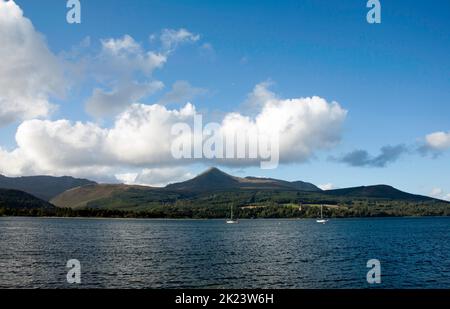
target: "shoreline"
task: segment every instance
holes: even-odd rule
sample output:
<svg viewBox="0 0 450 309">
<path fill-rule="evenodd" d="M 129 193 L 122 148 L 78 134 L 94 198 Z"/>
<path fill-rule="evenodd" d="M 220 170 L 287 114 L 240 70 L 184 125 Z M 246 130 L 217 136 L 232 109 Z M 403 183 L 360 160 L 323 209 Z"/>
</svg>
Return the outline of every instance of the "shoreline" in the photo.
<svg viewBox="0 0 450 309">
<path fill-rule="evenodd" d="M 40 218 L 45 219 L 71 219 L 106 220 L 134 220 L 169 221 L 226 221 L 228 218 L 163 218 L 165 217 L 157 218 L 150 218 L 128 217 L 84 217 L 78 216 L 74 217 L 52 216 L 0 216 L 0 219 L 7 218 L 21 218 L 36 219 Z M 377 216 L 355 217 L 349 217 L 327 218 L 331 221 L 344 220 L 355 219 L 353 220 L 362 219 L 403 219 L 444 218 L 450 218 L 450 216 L 443 215 L 439 216 L 432 215 L 434 216 Z M 268 220 L 291 221 L 299 221 L 306 220 L 308 221 L 315 220 L 318 218 L 243 218 L 237 220 L 242 221 L 253 221 L 257 220 L 262 221 Z"/>
</svg>

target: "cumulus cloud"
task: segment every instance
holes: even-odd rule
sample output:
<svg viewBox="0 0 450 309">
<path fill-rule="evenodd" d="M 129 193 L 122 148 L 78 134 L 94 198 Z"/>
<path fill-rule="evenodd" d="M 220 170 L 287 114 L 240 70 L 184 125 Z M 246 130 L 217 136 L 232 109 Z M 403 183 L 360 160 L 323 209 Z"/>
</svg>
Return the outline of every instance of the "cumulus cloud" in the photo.
<svg viewBox="0 0 450 309">
<path fill-rule="evenodd" d="M 99 54 L 88 58 L 89 68 L 87 74 L 91 74 L 99 83 L 102 87 L 95 88 L 90 98 L 88 98 L 85 104 L 86 110 L 89 114 L 97 118 L 114 116 L 126 109 L 131 104 L 154 93 L 164 87 L 163 83 L 159 81 L 152 79 L 152 74 L 155 69 L 160 68 L 167 62 L 167 55 L 163 53 L 159 53 L 145 50 L 141 44 L 137 42 L 129 35 L 125 35 L 121 38 L 112 38 L 101 40 L 102 49 Z M 138 80 L 145 80 L 139 83 Z"/>
<path fill-rule="evenodd" d="M 348 112 L 336 102 L 329 103 L 324 99 L 316 96 L 312 97 L 288 99 L 281 99 L 267 89 L 268 83 L 257 84 L 250 96 L 257 102 L 261 109 L 252 117 L 236 113 L 227 114 L 221 124 L 225 137 L 234 136 L 244 132 L 254 131 L 259 132 L 278 132 L 279 138 L 280 162 L 303 162 L 309 159 L 316 150 L 332 148 L 340 141 L 342 125 Z"/>
<path fill-rule="evenodd" d="M 399 145 L 393 146 L 388 145 L 381 148 L 381 152 L 379 155 L 375 156 L 370 155 L 367 151 L 363 150 L 356 150 L 352 152 L 346 154 L 338 158 L 333 157 L 330 159 L 340 162 L 345 163 L 351 166 L 358 167 L 376 167 L 380 168 L 385 167 L 390 163 L 397 161 L 401 156 L 409 151 L 407 146 L 403 145 Z"/>
<path fill-rule="evenodd" d="M 444 194 L 444 191 L 440 188 L 433 188 L 430 194 L 431 196 L 435 197 L 440 196 Z"/>
<path fill-rule="evenodd" d="M 137 183 L 162 183 L 175 176 L 167 171 L 157 169 L 193 162 L 206 162 L 205 158 L 181 161 L 173 158 L 171 146 L 176 138 L 171 131 L 174 124 L 181 122 L 192 125 L 196 111 L 195 106 L 189 103 L 178 109 L 168 109 L 163 104 L 186 101 L 206 92 L 204 89 L 192 87 L 187 81 L 177 81 L 170 91 L 164 95 L 158 104 L 148 105 L 137 103 L 163 87 L 162 83 L 154 79 L 153 72 L 164 65 L 172 53 L 181 45 L 198 42 L 201 36 L 184 29 L 164 29 L 159 36 L 161 44 L 159 51 L 149 50 L 129 35 L 101 40 L 100 50 L 92 52 L 90 39 L 85 40 L 71 52 L 63 54 L 67 63 L 63 66 L 60 61 L 49 49 L 42 35 L 37 32 L 18 6 L 13 1 L 0 1 L 0 58 L 0 126 L 18 120 L 23 120 L 16 133 L 17 148 L 10 150 L 0 149 L 0 173 L 11 175 L 24 175 L 39 174 L 84 176 L 96 179 L 110 175 L 118 175 L 128 181 L 136 174 L 133 181 Z M 255 107 L 255 112 L 251 116 L 236 112 L 226 114 L 218 123 L 220 133 L 235 144 L 234 137 L 247 131 L 278 132 L 281 162 L 303 162 L 312 156 L 316 151 L 334 146 L 341 138 L 341 127 L 347 112 L 336 102 L 329 102 L 319 97 L 281 99 L 268 89 L 270 83 L 260 83 L 248 97 Z M 73 121 L 65 119 L 52 121 L 39 118 L 48 116 L 54 107 L 49 100 L 64 95 L 68 83 L 64 78 L 64 70 L 68 67 L 95 89 L 85 103 L 87 112 L 96 117 L 116 115 L 111 126 L 103 127 L 97 123 Z M 213 159 L 213 163 L 254 165 L 256 161 L 248 160 L 223 162 Z M 197 131 L 181 137 L 191 141 L 198 139 Z M 212 50 L 212 44 L 205 43 L 200 49 Z M 140 171 L 131 173 L 127 170 Z"/>
<path fill-rule="evenodd" d="M 152 74 L 157 68 L 162 68 L 167 61 L 170 54 L 179 46 L 184 43 L 197 41 L 201 36 L 195 35 L 185 29 L 163 29 L 161 36 L 162 51 L 158 52 L 147 50 L 130 35 L 125 35 L 121 38 L 109 38 L 101 41 L 102 48 L 100 53 L 90 58 L 92 75 L 104 86 L 95 89 L 86 103 L 86 111 L 94 117 L 109 117 L 123 111 L 128 106 L 146 97 L 163 88 L 162 82 L 153 79 Z M 192 87 L 187 81 L 181 81 L 174 84 L 172 90 L 165 95 L 159 104 L 166 104 L 172 101 L 180 101 L 184 99 L 184 103 L 203 92 L 203 89 Z"/>
<path fill-rule="evenodd" d="M 0 0 L 0 78 L 0 127 L 19 120 L 48 116 L 56 107 L 50 103 L 49 98 L 54 97 L 63 97 L 65 90 L 64 74 L 61 63 L 57 57 L 50 51 L 43 36 L 35 30 L 30 20 L 24 17 L 22 10 L 12 1 L 6 1 Z"/>
<path fill-rule="evenodd" d="M 157 104 L 153 105 L 133 104 L 118 116 L 111 128 L 104 128 L 94 123 L 71 122 L 67 120 L 50 121 L 38 120 L 25 121 L 19 127 L 16 134 L 17 148 L 12 151 L 0 151 L 0 173 L 11 175 L 30 174 L 68 174 L 93 173 L 97 171 L 126 175 L 118 170 L 142 168 L 151 169 L 195 162 L 219 162 L 202 158 L 195 160 L 176 160 L 172 155 L 172 144 L 177 137 L 171 133 L 173 125 L 180 122 L 188 124 L 192 127 L 196 109 L 190 102 L 183 107 L 171 110 Z M 228 113 L 219 124 L 219 130 L 225 137 L 240 134 L 249 130 L 256 130 L 266 132 L 279 132 L 280 161 L 285 162 L 303 162 L 312 156 L 315 151 L 331 147 L 340 141 L 341 127 L 348 113 L 336 102 L 329 103 L 320 97 L 285 99 L 272 98 L 266 101 L 256 116 L 252 117 L 236 113 Z M 246 160 L 221 162 L 227 164 L 254 165 L 254 161 Z M 183 137 L 192 143 L 195 138 L 194 132 Z M 137 181 L 145 182 L 145 172 Z"/>
<path fill-rule="evenodd" d="M 100 53 L 96 58 L 98 64 L 94 69 L 100 72 L 107 72 L 109 77 L 113 73 L 119 73 L 126 76 L 132 76 L 136 73 L 142 73 L 148 76 L 156 69 L 162 67 L 167 61 L 167 54 L 150 51 L 145 50 L 140 43 L 136 42 L 130 35 L 125 35 L 121 38 L 116 39 L 112 38 L 102 40 L 102 49 Z"/>
<path fill-rule="evenodd" d="M 63 52 L 64 62 L 50 51 L 43 36 L 35 30 L 31 21 L 25 18 L 21 9 L 14 1 L 0 1 L 0 56 L 2 60 L 0 64 L 0 127 L 16 121 L 48 116 L 57 107 L 49 102 L 52 97 L 62 98 L 72 81 L 67 81 L 64 74 L 65 70 L 70 71 L 72 78 L 94 82 L 96 86 L 86 102 L 86 111 L 94 117 L 107 117 L 121 112 L 128 106 L 162 88 L 162 83 L 151 76 L 155 70 L 164 66 L 170 54 L 180 45 L 187 42 L 196 42 L 200 35 L 195 35 L 185 29 L 164 29 L 161 35 L 162 51 L 147 50 L 143 45 L 128 34 L 118 38 L 109 38 L 101 40 L 101 49 L 95 52 L 91 50 L 91 39 L 87 38 L 69 52 Z"/>
<path fill-rule="evenodd" d="M 107 129 L 93 123 L 72 122 L 67 120 L 50 121 L 38 120 L 25 121 L 19 127 L 16 134 L 18 148 L 10 153 L 3 152 L 0 161 L 13 162 L 13 166 L 8 167 L 1 163 L 0 168 L 1 172 L 16 171 L 28 171 L 33 174 L 58 172 L 62 173 L 73 168 L 86 168 L 132 166 L 140 166 L 156 164 L 168 164 L 173 160 L 170 155 L 171 127 L 174 123 L 187 120 L 195 112 L 195 108 L 189 104 L 179 110 L 170 110 L 158 105 L 152 105 L 134 104 L 118 116 L 112 128 Z M 18 159 L 14 163 L 12 158 Z"/>
<path fill-rule="evenodd" d="M 319 188 L 326 191 L 327 190 L 333 190 L 338 188 L 333 184 L 331 183 L 327 183 L 325 184 L 318 185 Z"/>
<path fill-rule="evenodd" d="M 433 188 L 431 192 L 430 193 L 431 196 L 435 198 L 445 200 L 450 201 L 450 193 L 445 192 L 442 188 Z"/>
<path fill-rule="evenodd" d="M 132 185 L 144 185 L 148 186 L 161 187 L 165 186 L 170 183 L 181 182 L 192 178 L 194 175 L 185 169 L 180 167 L 174 167 L 170 168 L 162 168 L 144 169 L 140 171 L 135 173 L 115 174 L 116 179 L 125 184 Z"/>
<path fill-rule="evenodd" d="M 273 82 L 269 81 L 265 81 L 256 85 L 251 93 L 247 96 L 247 100 L 245 101 L 244 105 L 251 109 L 255 109 L 255 108 L 259 109 L 260 107 L 265 105 L 266 103 L 277 99 L 275 93 L 270 90 L 270 86 L 272 86 Z"/>
<path fill-rule="evenodd" d="M 86 109 L 89 114 L 96 117 L 113 116 L 124 110 L 130 103 L 135 102 L 154 93 L 164 87 L 163 83 L 159 81 L 154 81 L 141 84 L 136 82 L 124 83 L 120 84 L 113 90 L 109 92 L 98 88 L 94 89 L 93 93 L 86 103 Z"/>
<path fill-rule="evenodd" d="M 200 39 L 200 35 L 192 33 L 186 29 L 182 28 L 177 30 L 173 29 L 164 29 L 162 32 L 160 37 L 164 50 L 170 51 L 174 49 L 179 45 L 185 43 L 190 43 L 198 41 Z"/>
<path fill-rule="evenodd" d="M 49 49 L 43 35 L 35 30 L 31 21 L 25 17 L 20 7 L 13 1 L 0 0 L 0 60 L 0 126 L 28 119 L 45 118 L 58 107 L 50 102 L 55 98 L 63 98 L 70 85 L 84 81 L 93 85 L 94 90 L 85 103 L 87 112 L 96 117 L 109 117 L 123 111 L 127 106 L 152 94 L 162 88 L 162 83 L 154 79 L 152 75 L 155 70 L 163 67 L 172 53 L 183 44 L 197 42 L 201 36 L 184 29 L 164 29 L 160 36 L 160 47 L 158 51 L 149 50 L 127 33 L 120 38 L 108 38 L 100 41 L 100 50 L 93 51 L 90 38 L 86 38 L 69 52 L 62 52 L 60 60 Z M 186 96 L 196 95 L 185 88 Z M 67 81 L 65 72 L 70 73 L 71 79 Z M 194 87 L 191 91 L 200 91 Z"/>
<path fill-rule="evenodd" d="M 165 94 L 158 102 L 157 104 L 164 105 L 172 103 L 185 103 L 190 101 L 196 97 L 205 94 L 208 90 L 201 88 L 193 87 L 189 82 L 185 81 L 176 81 L 172 86 L 171 90 Z"/>
<path fill-rule="evenodd" d="M 419 148 L 419 152 L 420 152 L 425 155 L 430 153 L 435 156 L 437 156 L 445 151 L 450 149 L 450 132 L 446 132 L 440 131 L 442 132 L 436 132 L 429 134 L 425 137 L 425 143 Z"/>
</svg>

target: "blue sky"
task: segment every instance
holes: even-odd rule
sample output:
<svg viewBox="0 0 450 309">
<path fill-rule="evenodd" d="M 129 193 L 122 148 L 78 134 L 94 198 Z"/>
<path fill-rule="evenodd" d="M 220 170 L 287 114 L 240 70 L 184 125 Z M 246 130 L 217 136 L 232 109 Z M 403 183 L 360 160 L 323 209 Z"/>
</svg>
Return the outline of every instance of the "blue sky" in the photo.
<svg viewBox="0 0 450 309">
<path fill-rule="evenodd" d="M 262 170 L 257 167 L 223 168 L 236 175 L 251 175 L 310 181 L 316 184 L 332 183 L 336 187 L 386 183 L 407 191 L 429 195 L 433 189 L 441 189 L 443 195 L 450 193 L 450 153 L 445 149 L 434 155 L 423 155 L 414 149 L 424 143 L 425 136 L 435 132 L 450 132 L 450 2 L 445 0 L 425 1 L 382 1 L 382 23 L 374 25 L 366 22 L 367 9 L 365 0 L 339 1 L 114 1 L 82 1 L 82 23 L 78 25 L 67 24 L 65 1 L 44 0 L 40 1 L 16 0 L 26 16 L 31 20 L 36 30 L 44 35 L 50 51 L 57 55 L 71 50 L 89 36 L 91 52 L 100 49 L 100 40 L 130 35 L 147 50 L 158 49 L 157 43 L 148 38 L 152 35 L 158 35 L 162 29 L 186 29 L 201 36 L 197 42 L 179 47 L 170 57 L 164 67 L 153 71 L 152 78 L 164 83 L 164 89 L 141 99 L 140 103 L 153 104 L 162 98 L 174 82 L 181 80 L 206 91 L 191 100 L 199 110 L 204 111 L 212 118 L 217 114 L 240 111 L 248 95 L 257 84 L 267 81 L 272 83 L 270 90 L 283 98 L 294 98 L 318 96 L 330 102 L 337 101 L 348 113 L 343 126 L 340 143 L 329 149 L 319 149 L 306 161 L 284 164 L 274 170 Z M 88 80 L 70 90 L 65 98 L 53 99 L 60 108 L 48 117 L 52 120 L 63 119 L 98 122 L 103 126 L 111 125 L 111 119 L 98 119 L 86 113 L 84 106 L 96 85 Z M 381 147 L 403 145 L 408 149 L 398 158 L 382 167 L 364 166 L 350 166 L 336 159 L 356 150 L 365 150 L 372 156 L 378 156 Z M 10 151 L 16 147 L 14 136 L 21 121 L 17 121 L 0 128 L 1 147 Z M 208 166 L 208 162 L 188 166 L 193 175 Z"/>
</svg>

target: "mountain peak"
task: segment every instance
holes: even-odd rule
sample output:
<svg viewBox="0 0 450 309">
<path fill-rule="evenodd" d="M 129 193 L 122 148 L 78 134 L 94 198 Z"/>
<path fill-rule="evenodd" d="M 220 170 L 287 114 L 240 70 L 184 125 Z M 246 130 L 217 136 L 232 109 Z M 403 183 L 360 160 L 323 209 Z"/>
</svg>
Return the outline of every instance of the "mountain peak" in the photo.
<svg viewBox="0 0 450 309">
<path fill-rule="evenodd" d="M 238 189 L 257 190 L 289 190 L 312 191 L 319 191 L 321 190 L 312 184 L 298 181 L 296 182 L 292 182 L 269 178 L 248 177 L 243 178 L 230 175 L 215 167 L 211 167 L 191 180 L 179 183 L 169 185 L 165 188 L 173 190 L 194 191 L 218 191 Z"/>
<path fill-rule="evenodd" d="M 170 189 L 183 190 L 192 190 L 196 191 L 201 190 L 217 190 L 233 188 L 238 185 L 238 180 L 234 177 L 226 173 L 215 167 L 211 167 L 204 172 L 200 174 L 192 179 L 184 182 L 169 185 L 166 187 Z"/>
<path fill-rule="evenodd" d="M 212 174 L 226 176 L 233 177 L 228 174 L 219 169 L 220 168 L 214 167 L 210 167 L 202 173 L 197 176 L 206 175 Z"/>
</svg>

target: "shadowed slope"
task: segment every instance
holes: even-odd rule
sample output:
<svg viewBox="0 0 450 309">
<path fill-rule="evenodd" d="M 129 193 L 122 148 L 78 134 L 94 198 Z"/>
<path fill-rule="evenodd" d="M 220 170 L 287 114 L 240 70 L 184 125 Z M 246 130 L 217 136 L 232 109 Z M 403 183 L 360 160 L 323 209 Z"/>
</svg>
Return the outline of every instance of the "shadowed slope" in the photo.
<svg viewBox="0 0 450 309">
<path fill-rule="evenodd" d="M 434 199 L 429 197 L 407 193 L 399 190 L 393 187 L 386 185 L 375 185 L 373 186 L 365 186 L 350 188 L 340 189 L 325 191 L 325 194 L 336 196 L 347 197 L 356 197 L 363 198 L 361 197 L 374 198 L 397 199 L 406 200 L 429 201 Z"/>
<path fill-rule="evenodd" d="M 96 184 L 95 182 L 85 179 L 79 179 L 65 176 L 63 177 L 41 176 L 17 177 L 7 177 L 0 174 L 0 188 L 18 190 L 23 191 L 41 199 L 48 201 L 54 197 L 68 190 L 73 188 L 91 184 Z"/>
<path fill-rule="evenodd" d="M 37 198 L 34 196 L 22 191 L 7 189 L 0 189 L 0 208 L 19 209 L 51 209 L 55 207 L 47 202 Z"/>
</svg>

